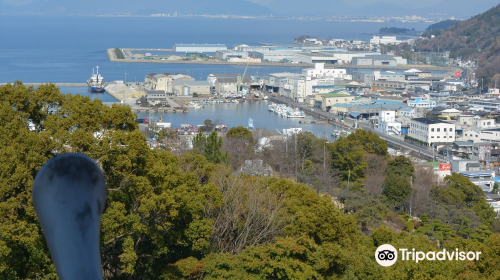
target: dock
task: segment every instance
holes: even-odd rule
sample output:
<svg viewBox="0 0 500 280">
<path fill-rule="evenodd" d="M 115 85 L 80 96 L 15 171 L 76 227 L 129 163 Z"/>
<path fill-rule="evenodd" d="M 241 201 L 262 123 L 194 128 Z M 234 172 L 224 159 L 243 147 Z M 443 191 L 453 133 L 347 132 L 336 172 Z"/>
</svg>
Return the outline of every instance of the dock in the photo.
<svg viewBox="0 0 500 280">
<path fill-rule="evenodd" d="M 213 59 L 201 60 L 191 60 L 185 59 L 173 60 L 133 59 L 128 56 L 123 59 L 119 59 L 117 58 L 113 48 L 107 50 L 108 57 L 111 62 L 126 63 L 149 63 L 172 64 L 182 64 L 205 65 L 220 65 L 249 66 L 259 66 L 282 67 L 314 67 L 314 64 L 310 63 L 291 63 L 269 62 L 232 62 Z M 367 69 L 390 70 L 407 70 L 418 66 L 411 64 L 406 65 L 390 66 L 355 65 L 331 64 L 325 64 L 325 69 L 338 69 L 336 68 L 345 69 Z M 458 67 L 441 67 L 429 65 L 418 65 L 419 68 L 423 68 L 427 71 L 447 71 L 452 72 L 461 71 Z M 124 51 L 135 50 L 149 50 L 147 49 L 123 49 Z"/>
</svg>

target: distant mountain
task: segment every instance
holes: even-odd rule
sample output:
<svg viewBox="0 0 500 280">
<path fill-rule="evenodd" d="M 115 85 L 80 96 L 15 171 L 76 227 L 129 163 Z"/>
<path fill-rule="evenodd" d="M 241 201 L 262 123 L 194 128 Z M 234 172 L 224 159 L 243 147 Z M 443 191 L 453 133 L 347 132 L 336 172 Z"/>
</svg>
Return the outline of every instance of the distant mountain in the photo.
<svg viewBox="0 0 500 280">
<path fill-rule="evenodd" d="M 330 0 L 275 0 L 266 7 L 273 11 L 278 15 L 295 16 L 314 16 L 327 17 L 334 16 L 345 15 L 353 8 L 341 0 L 334 1 Z"/>
<path fill-rule="evenodd" d="M 449 19 L 451 20 L 440 21 L 442 22 L 435 23 L 429 26 L 425 31 L 441 30 L 445 30 L 461 21 L 457 20 L 453 20 Z"/>
<path fill-rule="evenodd" d="M 439 47 L 441 51 L 449 51 L 452 58 L 460 57 L 463 59 L 478 59 L 478 68 L 476 72 L 476 77 L 485 79 L 489 81 L 492 79 L 498 80 L 500 85 L 500 5 L 497 6 L 468 20 L 462 21 L 441 32 L 435 38 L 429 39 L 426 38 L 417 40 L 415 47 L 420 51 L 436 51 Z"/>
<path fill-rule="evenodd" d="M 479 14 L 490 9 L 498 4 L 498 0 L 467 1 L 464 1 L 459 4 L 458 5 L 456 0 L 444 0 L 432 6 L 420 9 L 419 8 L 417 12 L 419 15 L 426 16 L 433 14 L 445 14 L 450 17 L 470 18 L 471 17 Z"/>
<path fill-rule="evenodd" d="M 108 14 L 141 14 L 168 13 L 172 14 L 176 12 L 182 14 L 210 14 L 214 15 L 223 14 L 248 15 L 268 15 L 272 13 L 269 9 L 258 4 L 243 0 L 154 0 L 133 1 L 111 0 L 101 1 L 103 0 L 36 0 L 29 4 L 21 6 L 14 6 L 1 2 L 1 13 L 26 13 L 49 14 L 77 14 L 90 15 L 95 14 L 99 15 Z"/>
</svg>

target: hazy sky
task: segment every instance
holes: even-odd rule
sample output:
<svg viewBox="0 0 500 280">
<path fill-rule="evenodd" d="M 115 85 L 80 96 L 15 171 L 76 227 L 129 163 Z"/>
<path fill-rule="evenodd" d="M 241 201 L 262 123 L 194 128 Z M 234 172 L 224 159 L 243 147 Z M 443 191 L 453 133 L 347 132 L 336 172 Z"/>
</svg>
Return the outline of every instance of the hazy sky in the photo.
<svg viewBox="0 0 500 280">
<path fill-rule="evenodd" d="M 382 2 L 393 3 L 402 6 L 410 7 L 415 8 L 420 8 L 429 6 L 445 1 L 443 0 L 417 0 L 419 1 L 411 0 L 343 0 L 344 2 L 353 7 L 356 7 L 375 3 Z M 27 4 L 35 0 L 0 0 L 1 1 L 14 5 L 22 5 Z M 248 1 L 264 5 L 268 4 L 274 0 L 246 0 Z M 476 3 L 494 3 L 494 0 L 473 0 Z M 460 5 L 463 3 L 469 2 L 472 0 L 457 0 L 453 2 L 456 5 Z M 330 0 L 334 2 L 338 0 L 336 0 Z M 310 1 L 308 0 L 302 0 L 305 1 Z M 133 0 L 131 1 L 137 1 Z"/>
</svg>

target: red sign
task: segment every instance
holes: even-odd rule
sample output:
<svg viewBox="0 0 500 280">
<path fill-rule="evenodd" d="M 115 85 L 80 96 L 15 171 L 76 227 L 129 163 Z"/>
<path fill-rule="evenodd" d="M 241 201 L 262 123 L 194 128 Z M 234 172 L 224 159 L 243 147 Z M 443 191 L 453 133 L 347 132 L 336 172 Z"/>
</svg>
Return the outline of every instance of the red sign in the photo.
<svg viewBox="0 0 500 280">
<path fill-rule="evenodd" d="M 451 164 L 449 163 L 445 163 L 447 164 L 439 164 L 439 169 L 442 171 L 447 171 L 451 170 Z"/>
<path fill-rule="evenodd" d="M 456 77 L 459 78 L 460 76 L 460 72 L 458 70 L 456 73 Z"/>
</svg>

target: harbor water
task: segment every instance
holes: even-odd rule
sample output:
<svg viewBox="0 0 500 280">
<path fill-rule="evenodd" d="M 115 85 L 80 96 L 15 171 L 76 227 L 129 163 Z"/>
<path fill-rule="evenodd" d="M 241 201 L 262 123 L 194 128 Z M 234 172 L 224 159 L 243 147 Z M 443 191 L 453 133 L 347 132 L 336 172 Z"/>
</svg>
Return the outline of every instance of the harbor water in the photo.
<svg viewBox="0 0 500 280">
<path fill-rule="evenodd" d="M 254 127 L 262 129 L 283 131 L 283 129 L 300 127 L 305 131 L 311 132 L 316 136 L 321 138 L 325 135 L 329 140 L 333 130 L 340 129 L 330 124 L 318 124 L 304 123 L 323 119 L 305 114 L 305 118 L 285 118 L 269 111 L 267 106 L 273 102 L 265 100 L 253 100 L 243 102 L 236 104 L 231 103 L 211 104 L 204 105 L 204 108 L 196 109 L 190 109 L 188 113 L 137 113 L 138 118 L 152 118 L 156 120 L 162 118 L 163 122 L 167 122 L 171 123 L 172 127 L 179 127 L 183 124 L 200 125 L 207 119 L 214 121 L 218 119 L 221 123 L 231 127 L 242 126 L 247 128 L 249 118 L 253 118 Z M 61 93 L 65 93 L 78 94 L 83 96 L 87 96 L 92 99 L 99 99 L 105 102 L 119 102 L 116 99 L 107 93 L 92 93 L 88 92 L 86 87 L 60 87 Z"/>
</svg>

